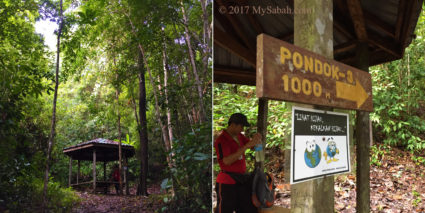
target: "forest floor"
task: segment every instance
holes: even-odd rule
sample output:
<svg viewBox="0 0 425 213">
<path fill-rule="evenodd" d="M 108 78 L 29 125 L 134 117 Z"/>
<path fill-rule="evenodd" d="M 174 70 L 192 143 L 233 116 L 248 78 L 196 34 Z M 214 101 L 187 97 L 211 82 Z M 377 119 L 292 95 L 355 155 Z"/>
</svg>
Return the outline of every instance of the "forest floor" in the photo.
<svg viewBox="0 0 425 213">
<path fill-rule="evenodd" d="M 130 188 L 130 195 L 124 195 L 120 196 L 115 194 L 115 189 L 112 185 L 109 190 L 110 194 L 93 194 L 89 192 L 77 192 L 78 195 L 82 200 L 79 206 L 77 206 L 71 211 L 74 213 L 116 213 L 121 212 L 125 213 L 154 212 L 159 210 L 163 205 L 163 198 L 166 194 L 163 192 L 161 190 L 160 184 L 153 184 L 148 187 L 148 192 L 149 196 L 136 196 L 136 187 Z"/>
<path fill-rule="evenodd" d="M 372 164 L 370 171 L 370 186 L 371 212 L 425 212 L 425 165 L 417 163 L 412 160 L 412 153 L 395 148 L 392 148 L 381 152 L 378 161 L 381 165 Z M 335 193 L 335 204 L 334 208 L 336 212 L 356 212 L 356 174 L 353 172 L 349 174 L 340 175 L 335 178 L 335 183 L 334 187 Z M 272 172 L 275 178 L 277 190 L 277 198 L 275 205 L 287 208 L 290 208 L 290 185 L 284 183 L 284 174 L 281 170 L 280 172 Z M 270 165 L 283 165 L 278 158 L 271 160 Z M 272 167 L 271 171 L 279 171 L 280 170 Z"/>
</svg>

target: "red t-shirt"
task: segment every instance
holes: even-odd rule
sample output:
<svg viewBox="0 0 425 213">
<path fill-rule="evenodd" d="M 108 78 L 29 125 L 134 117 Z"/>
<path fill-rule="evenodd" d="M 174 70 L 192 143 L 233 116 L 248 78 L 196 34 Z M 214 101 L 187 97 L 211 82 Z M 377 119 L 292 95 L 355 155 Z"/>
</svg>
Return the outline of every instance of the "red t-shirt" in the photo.
<svg viewBox="0 0 425 213">
<path fill-rule="evenodd" d="M 119 169 L 115 169 L 113 173 L 113 177 L 114 181 L 120 181 L 120 176 Z"/>
<path fill-rule="evenodd" d="M 238 134 L 238 139 L 241 144 L 233 139 L 231 135 L 224 130 L 216 140 L 214 144 L 219 165 L 221 170 L 217 177 L 216 182 L 226 184 L 234 184 L 236 183 L 228 174 L 221 172 L 224 171 L 236 173 L 242 173 L 242 174 L 246 172 L 246 167 L 245 156 L 246 155 L 242 154 L 241 158 L 240 158 L 230 165 L 225 165 L 223 162 L 223 158 L 232 154 L 236 152 L 242 146 L 249 142 L 249 139 L 242 134 Z"/>
</svg>

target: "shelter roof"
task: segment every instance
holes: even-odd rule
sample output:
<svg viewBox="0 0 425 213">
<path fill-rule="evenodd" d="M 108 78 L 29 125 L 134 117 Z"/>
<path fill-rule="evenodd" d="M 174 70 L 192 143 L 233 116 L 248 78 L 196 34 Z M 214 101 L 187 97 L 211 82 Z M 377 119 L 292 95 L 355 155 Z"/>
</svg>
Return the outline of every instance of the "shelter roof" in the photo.
<svg viewBox="0 0 425 213">
<path fill-rule="evenodd" d="M 354 64 L 356 44 L 360 40 L 368 42 L 370 53 L 370 66 L 392 61 L 402 58 L 405 49 L 411 42 L 414 37 L 414 31 L 424 0 L 355 0 L 349 1 L 333 0 L 333 17 L 334 59 L 343 63 L 350 65 Z M 254 12 L 253 7 L 261 7 L 267 10 L 267 7 L 284 9 L 289 7 L 293 9 L 293 0 L 214 0 L 214 82 L 220 82 L 251 85 L 255 85 L 256 61 L 256 36 L 263 33 L 293 44 L 294 28 L 294 14 L 268 14 L 262 15 Z M 243 10 L 247 12 L 246 8 L 250 8 L 248 13 L 241 14 Z M 234 6 L 239 6 L 237 14 Z M 233 14 L 230 13 L 231 7 L 233 5 Z M 223 7 L 228 10 L 223 13 Z"/>
<path fill-rule="evenodd" d="M 119 157 L 118 155 L 119 143 L 115 141 L 101 138 L 96 139 L 80 143 L 76 145 L 64 148 L 63 153 L 69 156 L 75 160 L 84 160 L 93 161 L 93 150 L 96 149 L 96 161 L 117 161 Z M 125 157 L 129 158 L 135 155 L 135 150 L 133 146 L 126 144 L 122 143 L 122 154 L 123 158 Z"/>
</svg>

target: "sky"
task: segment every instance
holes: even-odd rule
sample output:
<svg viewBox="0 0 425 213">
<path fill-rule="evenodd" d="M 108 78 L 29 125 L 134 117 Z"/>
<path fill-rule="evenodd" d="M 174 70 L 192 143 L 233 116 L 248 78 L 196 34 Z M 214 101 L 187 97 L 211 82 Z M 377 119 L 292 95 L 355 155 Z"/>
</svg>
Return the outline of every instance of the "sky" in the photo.
<svg viewBox="0 0 425 213">
<path fill-rule="evenodd" d="M 35 28 L 36 32 L 42 34 L 44 37 L 44 43 L 48 46 L 51 51 L 56 51 L 57 36 L 55 35 L 54 34 L 54 30 L 57 29 L 57 24 L 53 22 L 51 22 L 47 20 L 40 20 L 35 23 Z"/>
</svg>

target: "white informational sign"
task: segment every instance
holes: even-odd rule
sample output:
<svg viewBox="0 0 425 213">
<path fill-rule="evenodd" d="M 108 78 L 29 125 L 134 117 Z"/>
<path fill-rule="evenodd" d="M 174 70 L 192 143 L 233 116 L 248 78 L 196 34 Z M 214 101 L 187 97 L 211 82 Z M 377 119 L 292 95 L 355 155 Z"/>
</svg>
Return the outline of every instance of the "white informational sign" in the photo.
<svg viewBox="0 0 425 213">
<path fill-rule="evenodd" d="M 349 130 L 349 115 L 345 113 L 341 113 L 295 107 L 293 107 L 292 114 L 292 129 L 291 162 L 291 172 L 290 183 L 292 184 L 336 174 L 350 172 Z"/>
</svg>

